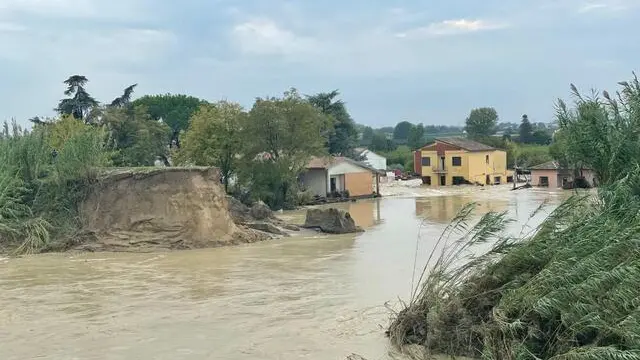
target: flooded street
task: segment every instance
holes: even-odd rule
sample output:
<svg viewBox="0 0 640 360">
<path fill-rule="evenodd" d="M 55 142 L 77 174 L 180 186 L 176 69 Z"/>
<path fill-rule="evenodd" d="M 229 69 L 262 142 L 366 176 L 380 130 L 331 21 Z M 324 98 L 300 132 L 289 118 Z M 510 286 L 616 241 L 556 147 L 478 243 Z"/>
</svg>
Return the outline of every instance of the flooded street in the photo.
<svg viewBox="0 0 640 360">
<path fill-rule="evenodd" d="M 315 359 L 344 359 L 353 352 L 370 359 L 390 359 L 384 333 L 390 314 L 384 303 L 396 304 L 398 297 L 408 299 L 411 289 L 415 252 L 418 247 L 418 265 L 423 263 L 439 234 L 461 207 L 472 200 L 479 203 L 479 212 L 506 211 L 517 221 L 509 229 L 518 233 L 531 214 L 545 199 L 553 206 L 568 194 L 538 190 L 510 191 L 503 186 L 480 191 L 477 187 L 442 195 L 395 197 L 341 204 L 367 232 L 357 235 L 292 238 L 225 248 L 150 254 L 107 253 L 85 254 L 53 254 L 0 260 L 0 358 L 6 360 L 41 359 Z M 283 218 L 303 221 L 304 211 L 281 214 Z M 532 227 L 541 220 L 539 216 L 531 221 Z"/>
</svg>

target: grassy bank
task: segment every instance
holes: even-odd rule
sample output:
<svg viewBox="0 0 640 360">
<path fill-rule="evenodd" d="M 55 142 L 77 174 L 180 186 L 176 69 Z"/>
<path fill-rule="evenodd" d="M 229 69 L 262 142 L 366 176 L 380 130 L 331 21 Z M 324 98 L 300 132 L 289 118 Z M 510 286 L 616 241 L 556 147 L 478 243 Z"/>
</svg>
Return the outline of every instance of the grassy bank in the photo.
<svg viewBox="0 0 640 360">
<path fill-rule="evenodd" d="M 389 330 L 390 339 L 395 345 L 420 344 L 430 352 L 489 359 L 640 359 L 640 149 L 640 85 L 636 79 L 629 83 L 622 83 L 619 100 L 581 97 L 575 90 L 576 102 L 574 110 L 560 102 L 558 116 L 560 131 L 564 132 L 567 160 L 574 166 L 588 166 L 595 171 L 602 185 L 596 196 L 575 196 L 556 209 L 533 233 L 518 237 L 504 236 L 505 214 L 486 214 L 476 225 L 469 227 L 467 222 L 473 206 L 466 207 L 438 241 L 448 249 L 440 256 L 432 258 L 424 270 L 421 285 L 403 311 L 399 313 Z M 492 249 L 481 257 L 467 256 L 469 248 L 484 242 L 494 243 Z"/>
<path fill-rule="evenodd" d="M 46 125 L 39 125 L 29 132 L 22 129 L 15 124 L 5 124 L 0 136 L 0 251 L 14 253 L 31 253 L 62 248 L 72 242 L 79 228 L 77 205 L 88 189 L 88 185 L 96 179 L 95 169 L 109 164 L 110 154 L 107 150 L 107 133 L 104 129 L 84 124 L 76 120 L 70 118 Z"/>
</svg>

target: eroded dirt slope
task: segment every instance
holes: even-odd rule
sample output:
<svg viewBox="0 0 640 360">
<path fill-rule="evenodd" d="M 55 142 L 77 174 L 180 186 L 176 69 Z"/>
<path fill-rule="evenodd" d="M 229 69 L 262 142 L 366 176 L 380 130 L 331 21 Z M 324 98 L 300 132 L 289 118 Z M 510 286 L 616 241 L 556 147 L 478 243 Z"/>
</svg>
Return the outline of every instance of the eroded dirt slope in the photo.
<svg viewBox="0 0 640 360">
<path fill-rule="evenodd" d="M 267 239 L 262 233 L 237 227 L 228 210 L 226 197 L 220 183 L 218 171 L 213 168 L 155 168 L 142 170 L 124 169 L 112 170 L 104 175 L 80 207 L 85 230 L 91 240 L 80 246 L 82 250 L 105 251 L 138 251 L 166 249 L 184 249 L 213 247 Z"/>
</svg>

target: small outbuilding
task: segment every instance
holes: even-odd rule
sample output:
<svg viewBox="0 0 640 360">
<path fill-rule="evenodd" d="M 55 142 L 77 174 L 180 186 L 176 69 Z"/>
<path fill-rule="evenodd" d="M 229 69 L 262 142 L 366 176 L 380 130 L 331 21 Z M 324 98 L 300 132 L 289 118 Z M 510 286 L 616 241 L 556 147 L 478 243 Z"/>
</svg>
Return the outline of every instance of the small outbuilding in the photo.
<svg viewBox="0 0 640 360">
<path fill-rule="evenodd" d="M 564 188 L 569 186 L 574 183 L 576 179 L 573 171 L 563 166 L 557 161 L 551 161 L 534 166 L 530 168 L 531 178 L 531 184 L 534 186 L 554 188 Z M 580 170 L 580 177 L 590 186 L 596 186 L 595 175 L 591 169 L 583 169 Z"/>
<path fill-rule="evenodd" d="M 384 173 L 364 163 L 360 162 L 344 157 L 315 157 L 306 165 L 306 170 L 300 177 L 300 182 L 302 186 L 315 195 L 323 197 L 348 192 L 349 197 L 369 197 L 379 194 L 379 183 L 380 177 Z"/>
</svg>

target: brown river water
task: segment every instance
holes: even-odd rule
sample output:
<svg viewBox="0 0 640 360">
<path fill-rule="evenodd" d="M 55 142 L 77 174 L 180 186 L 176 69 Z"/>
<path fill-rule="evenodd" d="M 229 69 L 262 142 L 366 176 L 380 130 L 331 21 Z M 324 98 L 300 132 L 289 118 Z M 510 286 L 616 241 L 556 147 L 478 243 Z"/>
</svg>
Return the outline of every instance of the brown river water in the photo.
<svg viewBox="0 0 640 360">
<path fill-rule="evenodd" d="M 79 254 L 50 254 L 0 260 L 0 360 L 42 359 L 319 359 L 344 359 L 354 352 L 370 360 L 395 358 L 384 335 L 391 314 L 384 303 L 397 308 L 398 299 L 408 299 L 411 290 L 415 256 L 419 266 L 424 263 L 439 234 L 460 207 L 471 201 L 479 202 L 479 212 L 506 211 L 517 221 L 508 231 L 519 232 L 531 213 L 546 199 L 552 207 L 567 195 L 537 190 L 510 191 L 504 186 L 481 191 L 476 188 L 420 197 L 393 197 L 341 204 L 366 231 L 358 235 L 298 237 L 233 247 L 151 254 L 111 253 Z M 303 222 L 304 211 L 281 213 L 282 218 Z M 533 226 L 541 220 L 541 215 L 529 222 Z"/>
</svg>

